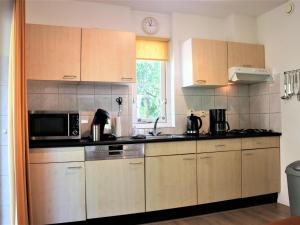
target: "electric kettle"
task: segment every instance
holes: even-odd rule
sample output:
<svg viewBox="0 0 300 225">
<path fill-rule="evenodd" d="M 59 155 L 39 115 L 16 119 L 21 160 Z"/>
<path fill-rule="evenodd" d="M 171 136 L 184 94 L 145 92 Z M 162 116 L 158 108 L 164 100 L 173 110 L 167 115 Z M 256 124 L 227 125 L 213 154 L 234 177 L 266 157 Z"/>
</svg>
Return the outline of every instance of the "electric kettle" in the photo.
<svg viewBox="0 0 300 225">
<path fill-rule="evenodd" d="M 200 117 L 196 116 L 193 115 L 195 114 L 191 114 L 191 115 L 187 117 L 187 135 L 197 135 L 199 134 L 199 130 L 202 126 L 202 121 Z"/>
</svg>

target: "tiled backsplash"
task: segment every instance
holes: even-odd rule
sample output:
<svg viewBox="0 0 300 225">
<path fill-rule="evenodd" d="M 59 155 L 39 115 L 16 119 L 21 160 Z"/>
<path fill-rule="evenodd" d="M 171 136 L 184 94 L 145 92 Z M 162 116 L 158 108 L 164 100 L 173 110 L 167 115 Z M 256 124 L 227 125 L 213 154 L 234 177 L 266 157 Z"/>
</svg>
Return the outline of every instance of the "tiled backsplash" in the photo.
<svg viewBox="0 0 300 225">
<path fill-rule="evenodd" d="M 212 108 L 223 108 L 227 109 L 227 119 L 232 129 L 255 128 L 259 128 L 272 129 L 276 131 L 280 131 L 280 111 L 279 82 L 275 76 L 275 82 L 271 84 L 264 83 L 249 85 L 229 85 L 224 87 L 214 88 L 182 88 L 182 95 L 175 95 L 175 127 L 171 128 L 161 128 L 160 130 L 165 133 L 182 133 L 186 131 L 186 117 L 190 108 L 196 111 L 207 111 Z M 86 83 L 73 83 L 41 81 L 28 81 L 28 98 L 29 110 L 79 110 L 81 113 L 81 118 L 89 121 L 89 124 L 82 124 L 82 130 L 85 132 L 90 129 L 90 123 L 97 108 L 101 108 L 107 110 L 112 117 L 116 116 L 118 111 L 118 105 L 115 99 L 120 96 L 123 98 L 123 103 L 121 115 L 122 127 L 122 135 L 130 135 L 132 128 L 132 86 L 112 84 Z M 203 126 L 202 130 L 206 132 L 208 128 L 208 117 L 202 118 L 203 122 Z M 141 133 L 146 133 L 148 130 L 140 130 Z"/>
</svg>

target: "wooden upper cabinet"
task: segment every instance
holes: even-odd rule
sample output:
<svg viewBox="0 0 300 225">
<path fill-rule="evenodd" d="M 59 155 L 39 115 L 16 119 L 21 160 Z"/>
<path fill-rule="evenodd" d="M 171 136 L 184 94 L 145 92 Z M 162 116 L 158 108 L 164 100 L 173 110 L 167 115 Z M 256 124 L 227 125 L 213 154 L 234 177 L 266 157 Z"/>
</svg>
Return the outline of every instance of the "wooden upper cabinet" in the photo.
<svg viewBox="0 0 300 225">
<path fill-rule="evenodd" d="M 82 50 L 81 81 L 88 81 L 111 82 L 135 82 L 135 75 L 136 53 L 135 49 L 136 37 L 134 33 L 113 31 L 100 29 L 82 29 Z"/>
<path fill-rule="evenodd" d="M 80 81 L 80 62 L 81 40 L 81 28 L 62 27 L 56 26 L 41 25 L 27 24 L 25 32 L 25 70 L 27 79 L 38 80 L 69 80 Z"/>
<path fill-rule="evenodd" d="M 193 86 L 220 86 L 227 85 L 228 81 L 227 66 L 227 42 L 223 41 L 208 40 L 200 39 L 189 39 L 183 43 L 182 50 L 182 63 L 183 85 L 184 87 Z"/>
<path fill-rule="evenodd" d="M 261 68 L 265 68 L 265 56 L 264 47 L 263 45 L 253 44 L 240 43 L 232 42 L 228 42 L 228 68 L 233 67 L 246 67 Z"/>
</svg>

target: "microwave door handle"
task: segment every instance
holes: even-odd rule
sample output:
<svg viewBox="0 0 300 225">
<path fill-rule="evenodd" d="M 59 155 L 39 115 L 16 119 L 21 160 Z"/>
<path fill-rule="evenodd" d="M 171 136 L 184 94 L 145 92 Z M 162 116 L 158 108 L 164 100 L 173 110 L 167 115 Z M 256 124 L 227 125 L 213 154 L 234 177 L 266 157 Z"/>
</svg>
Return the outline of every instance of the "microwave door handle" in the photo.
<svg viewBox="0 0 300 225">
<path fill-rule="evenodd" d="M 69 119 L 70 115 L 68 112 L 67 123 L 68 123 L 67 127 L 68 126 L 67 130 L 68 128 L 68 136 L 70 136 L 70 117 Z"/>
</svg>

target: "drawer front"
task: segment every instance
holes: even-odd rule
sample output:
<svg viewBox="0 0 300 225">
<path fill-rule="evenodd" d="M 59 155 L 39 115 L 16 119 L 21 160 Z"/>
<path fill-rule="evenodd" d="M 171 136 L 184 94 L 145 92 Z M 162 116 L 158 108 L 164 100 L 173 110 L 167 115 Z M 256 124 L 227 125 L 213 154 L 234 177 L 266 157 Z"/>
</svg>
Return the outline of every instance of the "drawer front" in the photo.
<svg viewBox="0 0 300 225">
<path fill-rule="evenodd" d="M 276 148 L 280 147 L 280 137 L 257 137 L 253 138 L 242 138 L 242 149 L 250 149 L 267 148 Z"/>
<path fill-rule="evenodd" d="M 228 151 L 232 151 L 236 150 L 237 151 L 241 150 L 241 139 L 237 138 L 239 139 L 221 139 L 213 140 L 197 141 L 197 153 L 203 153 Z"/>
<path fill-rule="evenodd" d="M 84 147 L 61 147 L 59 148 L 36 148 L 30 149 L 30 163 L 43 163 L 62 162 L 74 162 L 84 161 Z"/>
<path fill-rule="evenodd" d="M 180 142 L 172 142 L 156 143 L 152 143 L 146 144 L 145 149 L 145 155 L 148 156 L 155 156 L 166 155 L 185 154 L 196 153 L 196 141 L 182 141 Z"/>
</svg>

